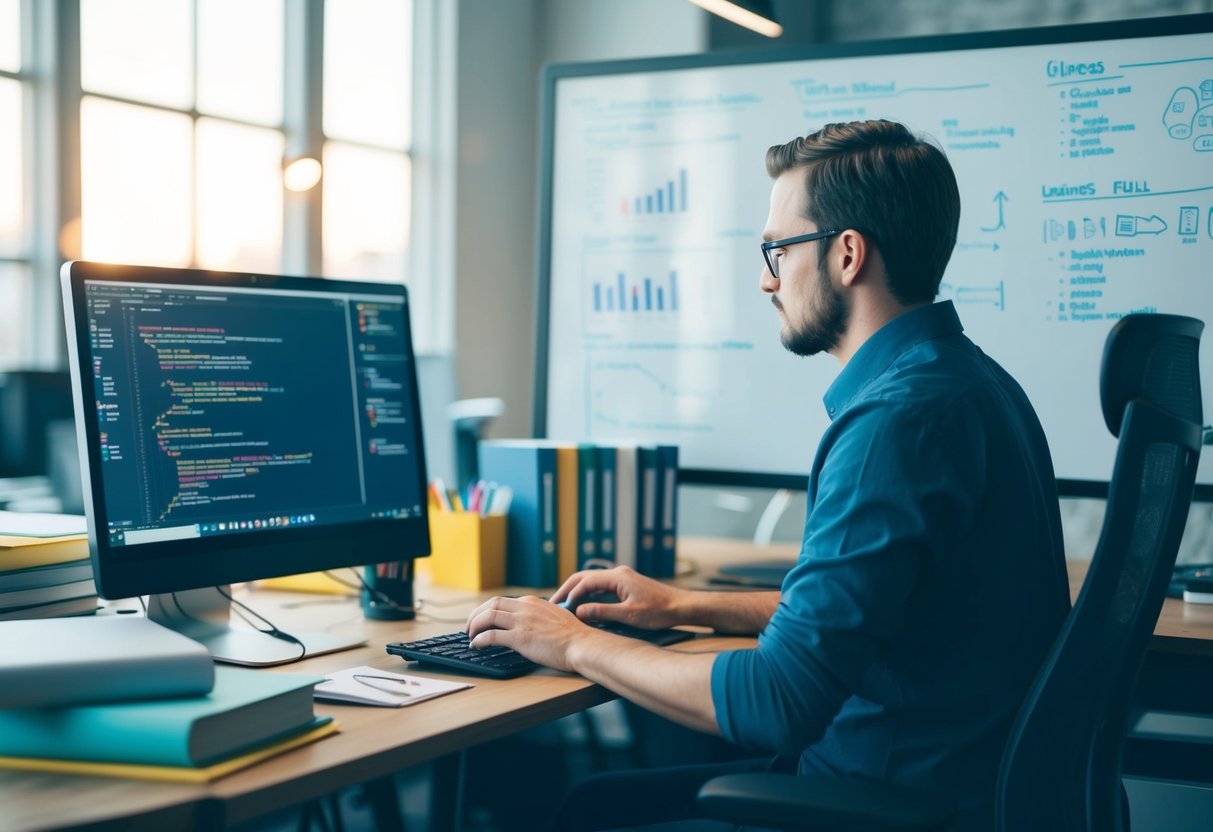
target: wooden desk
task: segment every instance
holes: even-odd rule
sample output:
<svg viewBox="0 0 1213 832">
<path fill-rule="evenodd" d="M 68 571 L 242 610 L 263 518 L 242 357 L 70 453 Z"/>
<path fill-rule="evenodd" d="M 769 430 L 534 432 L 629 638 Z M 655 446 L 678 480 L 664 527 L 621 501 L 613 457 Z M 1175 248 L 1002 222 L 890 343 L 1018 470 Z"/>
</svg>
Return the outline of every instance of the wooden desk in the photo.
<svg viewBox="0 0 1213 832">
<path fill-rule="evenodd" d="M 1155 628 L 1155 635 L 1151 648 L 1156 651 L 1213 654 L 1213 605 L 1188 604 L 1179 599 L 1167 598 Z M 750 560 L 783 558 L 794 559 L 799 551 L 798 544 L 775 544 L 760 547 L 745 541 L 703 538 L 680 538 L 679 555 L 694 564 L 695 572 L 681 581 L 688 585 L 704 585 L 704 580 L 718 567 L 726 563 Z M 1090 561 L 1071 560 L 1067 564 L 1072 598 L 1076 600 Z"/>
<path fill-rule="evenodd" d="M 211 827 L 232 824 L 412 766 L 582 710 L 613 698 L 609 692 L 579 677 L 545 670 L 514 680 L 475 679 L 476 688 L 397 710 L 317 703 L 317 713 L 332 715 L 343 724 L 341 733 L 208 785 L 180 785 L 102 778 L 0 771 L 0 829 L 39 830 L 100 823 L 115 830 Z M 417 595 L 463 602 L 424 607 L 422 620 L 411 622 L 375 622 L 364 620 L 356 601 L 245 589 L 238 596 L 285 628 L 324 629 L 367 636 L 368 647 L 314 658 L 297 664 L 265 671 L 321 674 L 363 663 L 398 672 L 406 666 L 383 651 L 384 643 L 456 630 L 478 599 L 451 591 L 430 590 L 420 583 Z M 1168 599 L 1157 628 L 1153 651 L 1213 654 L 1213 607 L 1199 607 Z M 796 545 L 757 547 L 745 542 L 687 538 L 680 541 L 680 556 L 697 564 L 697 571 L 680 582 L 700 585 L 718 564 L 750 558 L 795 557 Z M 752 640 L 711 637 L 680 645 L 676 649 L 711 651 L 745 646 Z M 1075 593 L 1085 572 L 1085 562 L 1071 563 L 1071 582 Z"/>
<path fill-rule="evenodd" d="M 398 710 L 317 702 L 316 712 L 334 717 L 342 725 L 341 733 L 206 785 L 186 785 L 92 777 L 0 771 L 0 829 L 27 832 L 103 822 L 115 830 L 215 827 L 233 824 L 413 766 L 568 715 L 612 699 L 614 695 L 580 677 L 545 669 L 513 680 L 471 679 L 476 687 Z M 431 590 L 419 582 L 418 596 L 463 599 L 463 603 L 422 606 L 423 617 L 413 622 L 381 622 L 365 620 L 355 599 L 242 589 L 237 596 L 282 627 L 360 634 L 370 639 L 367 647 L 317 657 L 264 672 L 291 672 L 321 675 L 338 669 L 365 664 L 383 669 L 452 678 L 441 673 L 429 674 L 384 652 L 385 643 L 454 631 L 480 599 L 463 592 Z M 678 645 L 675 649 L 709 652 L 753 643 L 747 639 L 709 637 Z"/>
</svg>

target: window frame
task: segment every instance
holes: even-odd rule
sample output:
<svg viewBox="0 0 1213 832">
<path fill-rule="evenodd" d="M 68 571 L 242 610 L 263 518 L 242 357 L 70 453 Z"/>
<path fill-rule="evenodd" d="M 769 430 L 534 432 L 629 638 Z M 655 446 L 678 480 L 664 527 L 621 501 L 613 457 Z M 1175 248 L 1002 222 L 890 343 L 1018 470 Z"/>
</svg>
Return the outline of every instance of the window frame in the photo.
<svg viewBox="0 0 1213 832">
<path fill-rule="evenodd" d="M 284 40 L 283 115 L 279 126 L 198 111 L 196 97 L 189 110 L 83 90 L 81 80 L 81 33 L 80 0 L 20 0 L 22 63 L 19 73 L 0 72 L 26 85 L 24 135 L 26 250 L 0 260 L 25 265 L 29 279 L 24 319 L 30 322 L 18 355 L 2 357 L 5 367 L 49 369 L 66 365 L 66 352 L 58 274 L 63 261 L 80 257 L 81 179 L 81 105 L 85 96 L 189 115 L 196 135 L 198 118 L 282 132 L 286 159 L 306 155 L 320 159 L 326 140 L 322 130 L 324 0 L 287 0 L 284 4 Z M 412 143 L 402 151 L 413 171 L 406 253 L 416 349 L 419 354 L 448 354 L 453 347 L 454 269 L 448 254 L 454 238 L 454 52 L 457 10 L 442 0 L 413 0 Z M 279 270 L 284 274 L 321 276 L 323 262 L 321 217 L 323 186 L 301 193 L 283 190 L 283 229 Z M 191 200 L 191 263 L 197 264 L 198 218 L 196 185 Z M 194 26 L 195 50 L 199 32 Z"/>
</svg>

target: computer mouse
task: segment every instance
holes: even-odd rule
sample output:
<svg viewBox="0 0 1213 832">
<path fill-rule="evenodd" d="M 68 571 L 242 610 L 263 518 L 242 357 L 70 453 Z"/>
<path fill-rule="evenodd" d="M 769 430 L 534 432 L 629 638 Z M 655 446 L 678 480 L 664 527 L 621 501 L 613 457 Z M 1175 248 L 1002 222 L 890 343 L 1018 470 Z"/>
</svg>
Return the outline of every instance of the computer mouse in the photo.
<svg viewBox="0 0 1213 832">
<path fill-rule="evenodd" d="M 566 610 L 573 611 L 579 606 L 586 603 L 595 603 L 610 604 L 619 603 L 620 600 L 615 593 L 607 591 L 588 593 L 590 594 L 577 598 L 574 603 L 571 598 L 557 604 Z"/>
</svg>

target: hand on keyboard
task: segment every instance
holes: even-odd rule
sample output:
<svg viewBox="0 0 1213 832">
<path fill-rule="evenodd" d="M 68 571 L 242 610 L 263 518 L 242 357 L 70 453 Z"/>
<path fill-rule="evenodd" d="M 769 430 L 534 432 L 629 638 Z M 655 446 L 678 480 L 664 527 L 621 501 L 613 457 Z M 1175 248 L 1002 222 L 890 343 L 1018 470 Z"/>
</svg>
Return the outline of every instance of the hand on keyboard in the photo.
<svg viewBox="0 0 1213 832">
<path fill-rule="evenodd" d="M 410 642 L 387 644 L 387 651 L 405 659 L 497 678 L 508 678 L 524 674 L 541 666 L 513 650 L 500 645 L 481 648 L 472 647 L 467 633 L 456 632 Z M 595 628 L 662 646 L 693 638 L 693 633 L 680 630 L 646 630 L 615 622 L 597 621 L 589 624 Z M 576 627 L 576 623 L 568 622 L 570 626 Z M 521 599 L 505 599 L 515 601 Z"/>
</svg>

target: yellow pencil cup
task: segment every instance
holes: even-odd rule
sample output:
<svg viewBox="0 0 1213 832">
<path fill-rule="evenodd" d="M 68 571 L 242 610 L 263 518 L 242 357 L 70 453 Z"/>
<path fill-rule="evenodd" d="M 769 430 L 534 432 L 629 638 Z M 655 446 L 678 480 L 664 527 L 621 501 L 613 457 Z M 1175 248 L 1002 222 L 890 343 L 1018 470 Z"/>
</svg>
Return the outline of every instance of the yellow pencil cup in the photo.
<svg viewBox="0 0 1213 832">
<path fill-rule="evenodd" d="M 493 515 L 482 517 L 473 512 L 450 512 L 431 509 L 428 516 L 432 551 L 430 557 L 421 559 L 416 563 L 425 564 L 433 584 L 475 591 L 504 586 L 505 579 L 505 557 L 506 515 Z"/>
</svg>

